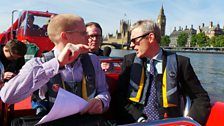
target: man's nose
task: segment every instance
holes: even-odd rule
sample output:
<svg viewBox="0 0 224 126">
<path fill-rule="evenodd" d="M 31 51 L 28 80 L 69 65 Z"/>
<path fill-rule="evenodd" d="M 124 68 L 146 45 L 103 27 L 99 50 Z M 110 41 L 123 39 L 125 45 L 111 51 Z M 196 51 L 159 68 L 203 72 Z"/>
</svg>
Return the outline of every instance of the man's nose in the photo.
<svg viewBox="0 0 224 126">
<path fill-rule="evenodd" d="M 133 42 L 131 42 L 130 46 L 132 49 L 135 45 Z"/>
<path fill-rule="evenodd" d="M 97 38 L 97 36 L 92 36 L 91 38 L 92 40 L 96 40 Z"/>
</svg>

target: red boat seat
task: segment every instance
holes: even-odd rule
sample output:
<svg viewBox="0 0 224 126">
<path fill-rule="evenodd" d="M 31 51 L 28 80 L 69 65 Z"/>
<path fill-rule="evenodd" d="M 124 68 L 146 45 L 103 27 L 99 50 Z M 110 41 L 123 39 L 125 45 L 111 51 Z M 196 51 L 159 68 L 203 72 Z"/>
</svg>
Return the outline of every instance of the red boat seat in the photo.
<svg viewBox="0 0 224 126">
<path fill-rule="evenodd" d="M 206 126 L 224 126 L 224 103 L 222 102 L 216 102 L 213 106 L 211 110 L 211 112 L 209 116 L 208 120 L 206 124 Z"/>
<path fill-rule="evenodd" d="M 2 110 L 2 118 L 3 124 L 1 125 L 6 126 L 10 125 L 11 120 L 14 118 L 20 117 L 22 116 L 35 115 L 35 111 L 36 110 L 32 109 L 31 104 L 31 96 L 22 101 L 18 103 L 10 105 L 8 104 L 2 103 L 1 108 L 2 108 L 1 112 Z"/>
<path fill-rule="evenodd" d="M 31 98 L 31 96 L 29 96 L 29 97 L 20 102 L 19 102 L 15 104 L 14 105 L 14 109 L 15 113 L 14 113 L 13 117 L 17 117 L 26 115 L 35 114 L 35 113 L 30 111 L 32 111 Z"/>
<path fill-rule="evenodd" d="M 114 94 L 115 96 L 116 91 L 118 84 L 117 86 L 118 82 L 119 74 L 115 73 L 114 74 L 112 73 L 108 74 L 106 74 L 106 77 L 109 88 L 109 90 L 111 97 L 111 101 L 109 110 L 103 115 L 108 119 L 114 119 L 114 117 L 116 116 L 115 109 L 114 111 L 115 107 L 115 103 L 116 105 Z"/>
</svg>

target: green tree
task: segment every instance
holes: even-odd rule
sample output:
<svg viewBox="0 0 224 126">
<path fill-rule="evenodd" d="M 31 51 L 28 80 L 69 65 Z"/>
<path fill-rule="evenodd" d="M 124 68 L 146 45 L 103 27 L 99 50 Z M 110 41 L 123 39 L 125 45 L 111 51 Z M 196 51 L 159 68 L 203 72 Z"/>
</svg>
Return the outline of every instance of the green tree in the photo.
<svg viewBox="0 0 224 126">
<path fill-rule="evenodd" d="M 217 47 L 216 38 L 216 36 L 213 36 L 212 38 L 208 40 L 208 44 L 212 47 Z"/>
<path fill-rule="evenodd" d="M 195 47 L 197 44 L 197 39 L 196 35 L 192 35 L 191 40 L 191 47 Z"/>
<path fill-rule="evenodd" d="M 166 35 L 161 37 L 160 45 L 163 46 L 169 46 L 170 41 L 170 37 Z"/>
<path fill-rule="evenodd" d="M 224 45 L 224 35 L 218 35 L 220 36 L 216 36 L 215 39 L 215 46 L 218 47 L 223 47 Z"/>
<path fill-rule="evenodd" d="M 188 37 L 188 34 L 184 32 L 180 33 L 180 34 L 177 39 L 177 45 L 180 47 L 184 47 L 186 45 Z"/>
<path fill-rule="evenodd" d="M 204 34 L 206 33 L 199 33 L 196 35 L 196 39 L 197 41 L 196 42 L 199 47 L 208 46 L 209 44 L 208 43 L 209 37 Z"/>
</svg>

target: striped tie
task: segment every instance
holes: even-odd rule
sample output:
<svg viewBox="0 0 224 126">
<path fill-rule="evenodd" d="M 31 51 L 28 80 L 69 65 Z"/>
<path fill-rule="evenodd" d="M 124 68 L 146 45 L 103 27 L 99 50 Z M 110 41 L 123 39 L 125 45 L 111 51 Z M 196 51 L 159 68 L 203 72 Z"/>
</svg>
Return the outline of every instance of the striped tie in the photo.
<svg viewBox="0 0 224 126">
<path fill-rule="evenodd" d="M 152 76 L 150 78 L 151 82 L 150 80 L 151 84 L 150 93 L 148 99 L 147 105 L 144 107 L 144 111 L 148 118 L 148 121 L 154 120 L 158 120 L 159 118 L 158 105 L 158 101 L 156 91 L 155 76 L 155 70 L 153 60 L 152 58 L 150 61 L 150 73 Z"/>
</svg>

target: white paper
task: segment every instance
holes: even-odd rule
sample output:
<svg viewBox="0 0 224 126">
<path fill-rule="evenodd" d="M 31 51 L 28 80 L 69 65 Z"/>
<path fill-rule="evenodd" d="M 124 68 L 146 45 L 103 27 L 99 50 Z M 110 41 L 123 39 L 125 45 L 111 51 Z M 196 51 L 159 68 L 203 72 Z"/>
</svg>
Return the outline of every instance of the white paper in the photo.
<svg viewBox="0 0 224 126">
<path fill-rule="evenodd" d="M 65 90 L 61 88 L 60 88 L 57 96 L 53 106 L 49 113 L 42 118 L 36 125 L 39 124 L 45 123 L 51 121 L 64 117 L 72 115 L 80 112 L 87 106 L 88 102 L 80 97 Z"/>
</svg>

